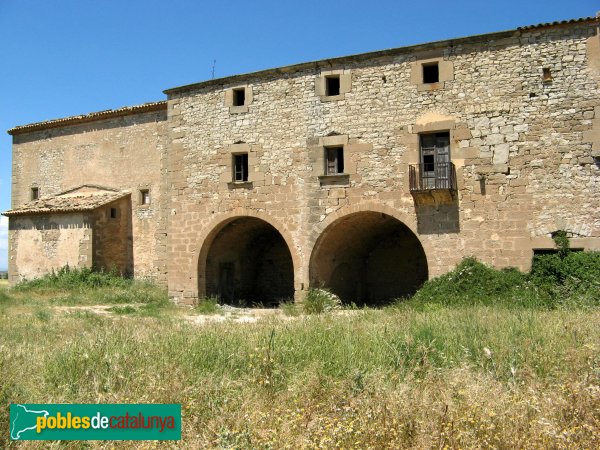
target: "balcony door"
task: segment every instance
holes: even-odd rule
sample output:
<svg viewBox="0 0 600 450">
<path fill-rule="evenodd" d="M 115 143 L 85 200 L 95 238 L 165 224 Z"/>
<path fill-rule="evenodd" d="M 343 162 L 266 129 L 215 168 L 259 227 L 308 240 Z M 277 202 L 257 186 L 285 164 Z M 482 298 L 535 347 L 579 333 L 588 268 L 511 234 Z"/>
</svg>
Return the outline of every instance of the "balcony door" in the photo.
<svg viewBox="0 0 600 450">
<path fill-rule="evenodd" d="M 449 132 L 439 132 L 441 133 L 421 134 L 420 148 L 421 168 L 420 174 L 421 176 L 421 185 L 426 189 L 431 189 L 450 188 L 450 182 L 451 171 L 450 160 L 450 139 Z"/>
</svg>

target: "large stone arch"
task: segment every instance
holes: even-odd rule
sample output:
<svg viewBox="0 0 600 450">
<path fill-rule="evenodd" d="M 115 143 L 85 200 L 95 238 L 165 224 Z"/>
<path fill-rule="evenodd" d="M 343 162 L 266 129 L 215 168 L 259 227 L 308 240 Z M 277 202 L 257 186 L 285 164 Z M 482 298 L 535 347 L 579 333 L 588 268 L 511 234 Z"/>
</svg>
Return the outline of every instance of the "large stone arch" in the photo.
<svg viewBox="0 0 600 450">
<path fill-rule="evenodd" d="M 239 208 L 218 216 L 203 228 L 204 230 L 199 239 L 199 250 L 196 254 L 195 261 L 194 282 L 198 288 L 198 296 L 202 297 L 215 293 L 211 291 L 211 279 L 207 280 L 207 271 L 210 267 L 209 256 L 214 244 L 223 239 L 223 232 L 230 232 L 234 225 L 243 224 L 250 235 L 249 239 L 253 237 L 261 241 L 261 245 L 276 244 L 277 236 L 281 237 L 281 242 L 289 253 L 291 269 L 291 289 L 290 296 L 294 296 L 299 284 L 297 273 L 300 263 L 298 252 L 291 235 L 287 228 L 269 214 L 244 208 Z M 232 244 L 243 246 L 250 243 L 237 242 Z M 268 301 L 264 303 L 276 303 Z M 260 259 L 256 262 L 261 263 Z M 277 250 L 269 249 L 277 252 Z M 250 301 L 254 299 L 246 299 Z"/>
<path fill-rule="evenodd" d="M 309 266 L 309 284 L 314 287 L 323 286 L 330 289 L 344 301 L 375 305 L 384 303 L 395 298 L 411 295 L 428 278 L 429 268 L 425 246 L 417 237 L 415 220 L 387 206 L 373 202 L 366 202 L 362 204 L 343 208 L 327 217 L 313 232 Z"/>
</svg>

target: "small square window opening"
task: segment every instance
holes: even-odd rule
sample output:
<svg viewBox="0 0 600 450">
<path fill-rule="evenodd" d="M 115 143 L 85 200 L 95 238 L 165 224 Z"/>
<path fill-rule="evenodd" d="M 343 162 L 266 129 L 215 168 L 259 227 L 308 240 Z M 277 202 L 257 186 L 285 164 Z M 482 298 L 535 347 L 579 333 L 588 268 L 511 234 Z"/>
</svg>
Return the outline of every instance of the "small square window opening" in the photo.
<svg viewBox="0 0 600 450">
<path fill-rule="evenodd" d="M 150 194 L 149 190 L 141 190 L 140 193 L 140 204 L 143 205 L 149 205 L 150 203 Z"/>
<path fill-rule="evenodd" d="M 117 217 L 117 208 L 110 208 L 110 218 L 112 219 L 116 219 Z"/>
<path fill-rule="evenodd" d="M 246 101 L 245 96 L 245 88 L 235 88 L 237 89 L 233 89 L 233 106 L 244 106 Z"/>
<path fill-rule="evenodd" d="M 38 200 L 39 198 L 39 188 L 37 187 L 32 187 L 31 190 L 31 200 Z"/>
<path fill-rule="evenodd" d="M 340 78 L 339 74 L 334 76 L 327 76 L 325 77 L 326 89 L 326 96 L 335 96 L 340 95 Z"/>
<path fill-rule="evenodd" d="M 434 63 L 423 64 L 423 83 L 429 84 L 430 83 L 439 83 L 439 66 L 437 62 Z"/>
<path fill-rule="evenodd" d="M 549 68 L 543 68 L 543 74 L 542 78 L 544 82 L 551 82 L 553 78 L 552 77 L 551 69 Z"/>
<path fill-rule="evenodd" d="M 248 153 L 238 154 L 233 155 L 233 172 L 234 177 L 233 178 L 235 182 L 244 182 L 248 181 Z"/>
<path fill-rule="evenodd" d="M 325 147 L 326 167 L 326 175 L 344 174 L 344 160 L 343 147 Z"/>
</svg>

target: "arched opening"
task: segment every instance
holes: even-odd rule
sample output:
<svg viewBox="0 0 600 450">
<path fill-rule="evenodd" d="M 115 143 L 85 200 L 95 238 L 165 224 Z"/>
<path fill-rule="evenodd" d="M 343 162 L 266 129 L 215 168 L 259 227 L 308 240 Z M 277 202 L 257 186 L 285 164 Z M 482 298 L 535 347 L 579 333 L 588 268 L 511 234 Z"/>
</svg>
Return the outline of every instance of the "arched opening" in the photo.
<svg viewBox="0 0 600 450">
<path fill-rule="evenodd" d="M 345 303 L 353 302 L 359 305 L 382 305 L 396 298 L 412 295 L 428 278 L 428 267 L 425 253 L 419 240 L 409 228 L 394 217 L 378 212 L 367 211 L 347 215 L 330 224 L 318 238 L 311 256 L 310 267 L 311 286 L 316 287 L 322 286 L 331 290 Z"/>
<path fill-rule="evenodd" d="M 218 297 L 223 303 L 238 306 L 277 306 L 281 301 L 294 298 L 294 274 L 291 253 L 282 235 L 271 225 L 265 221 L 254 217 L 238 217 L 229 221 L 215 234 L 208 251 L 205 264 L 206 295 Z"/>
</svg>

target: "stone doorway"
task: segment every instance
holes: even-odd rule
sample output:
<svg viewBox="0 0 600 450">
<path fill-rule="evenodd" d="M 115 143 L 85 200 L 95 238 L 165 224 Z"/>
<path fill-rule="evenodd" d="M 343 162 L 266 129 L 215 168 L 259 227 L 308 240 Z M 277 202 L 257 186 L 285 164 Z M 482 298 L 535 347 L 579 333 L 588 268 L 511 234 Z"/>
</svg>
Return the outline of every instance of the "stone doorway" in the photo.
<svg viewBox="0 0 600 450">
<path fill-rule="evenodd" d="M 210 245 L 205 265 L 206 295 L 218 297 L 223 303 L 235 306 L 252 306 L 273 307 L 286 300 L 294 300 L 294 277 L 292 257 L 285 240 L 275 228 L 265 221 L 254 217 L 238 217 L 221 226 Z"/>
<path fill-rule="evenodd" d="M 326 287 L 341 298 L 342 302 L 374 306 L 383 305 L 395 299 L 411 295 L 428 279 L 428 269 L 426 255 L 418 238 L 408 227 L 394 217 L 378 212 L 367 211 L 347 215 L 334 222 L 324 230 L 317 240 L 312 253 L 310 263 L 310 278 L 312 287 Z"/>
</svg>

